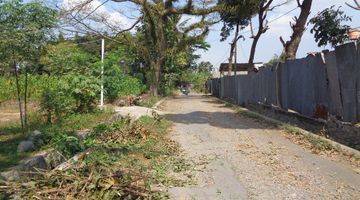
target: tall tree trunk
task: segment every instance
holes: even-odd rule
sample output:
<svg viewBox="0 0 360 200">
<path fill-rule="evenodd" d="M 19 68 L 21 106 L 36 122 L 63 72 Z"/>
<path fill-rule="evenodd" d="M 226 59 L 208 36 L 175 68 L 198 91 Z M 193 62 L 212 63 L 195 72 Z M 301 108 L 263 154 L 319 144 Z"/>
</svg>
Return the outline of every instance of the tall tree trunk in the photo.
<svg viewBox="0 0 360 200">
<path fill-rule="evenodd" d="M 24 133 L 24 125 L 23 114 L 23 110 L 21 100 L 20 86 L 19 81 L 18 71 L 15 60 L 13 63 L 13 64 L 15 76 L 16 81 L 17 97 L 19 109 L 20 115 L 20 120 L 23 133 Z"/>
<path fill-rule="evenodd" d="M 231 72 L 233 68 L 233 60 L 235 47 L 237 42 L 239 38 L 239 24 L 237 24 L 236 27 L 234 38 L 231 44 L 229 60 L 228 67 L 228 74 L 230 77 L 231 73 Z"/>
<path fill-rule="evenodd" d="M 266 1 L 261 1 L 259 6 L 258 19 L 259 25 L 258 30 L 255 36 L 253 36 L 253 41 L 250 52 L 249 59 L 248 64 L 249 62 L 249 66 L 248 70 L 249 72 L 253 70 L 254 66 L 254 60 L 256 49 L 257 44 L 261 35 L 265 33 L 268 29 L 268 24 L 266 20 L 268 10 L 273 0 L 270 0 Z"/>
<path fill-rule="evenodd" d="M 254 60 L 256 49 L 257 44 L 260 37 L 260 34 L 258 34 L 253 38 L 253 42 L 251 47 L 249 59 L 248 63 L 251 64 L 255 63 L 254 62 Z"/>
<path fill-rule="evenodd" d="M 297 0 L 298 5 L 301 9 L 301 11 L 299 17 L 295 17 L 295 24 L 291 25 L 293 32 L 290 38 L 290 40 L 285 43 L 283 39 L 280 36 L 280 39 L 284 47 L 285 60 L 286 59 L 294 59 L 296 58 L 296 54 L 302 37 L 305 30 L 306 23 L 311 10 L 312 0 L 304 0 L 302 4 L 300 4 L 300 0 Z"/>
<path fill-rule="evenodd" d="M 151 91 L 154 96 L 158 96 L 159 94 L 159 90 L 161 79 L 161 62 L 159 61 L 157 61 L 153 63 L 154 73 L 154 77 L 153 82 L 151 87 Z"/>
</svg>

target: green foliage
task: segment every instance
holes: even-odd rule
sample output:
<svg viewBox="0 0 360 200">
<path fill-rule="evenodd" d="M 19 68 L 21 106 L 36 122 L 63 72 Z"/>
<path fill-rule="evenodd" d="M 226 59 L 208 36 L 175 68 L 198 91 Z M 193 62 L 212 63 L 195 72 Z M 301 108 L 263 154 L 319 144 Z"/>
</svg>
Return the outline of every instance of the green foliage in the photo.
<svg viewBox="0 0 360 200">
<path fill-rule="evenodd" d="M 14 62 L 33 62 L 38 58 L 41 52 L 41 47 L 43 47 L 50 38 L 49 37 L 57 21 L 56 16 L 56 11 L 37 2 L 22 3 L 22 0 L 4 0 L 0 2 L 0 36 L 1 34 L 0 43 L 0 59 L 4 63 L 12 64 Z"/>
<path fill-rule="evenodd" d="M 146 87 L 145 85 L 140 82 L 140 80 L 131 76 L 125 75 L 121 75 L 117 76 L 107 77 L 106 76 L 105 81 L 106 96 L 110 101 L 114 100 L 119 97 L 131 95 L 139 95 L 145 91 Z"/>
<path fill-rule="evenodd" d="M 324 45 L 330 44 L 334 47 L 337 45 L 342 43 L 348 40 L 347 32 L 350 27 L 347 25 L 342 25 L 343 22 L 351 21 L 351 17 L 345 15 L 343 11 L 340 10 L 340 7 L 335 10 L 333 5 L 332 7 L 326 9 L 317 14 L 314 18 L 310 19 L 309 23 L 314 25 L 310 32 L 314 34 L 315 41 L 317 42 L 319 47 Z"/>
<path fill-rule="evenodd" d="M 41 100 L 41 107 L 42 111 L 46 113 L 49 123 L 55 119 L 59 120 L 62 116 L 68 115 L 75 112 L 81 112 L 81 113 L 93 111 L 96 105 L 96 101 L 99 93 L 100 87 L 99 80 L 94 77 L 90 76 L 76 75 L 68 75 L 59 80 L 51 85 L 47 84 L 43 92 Z"/>
<path fill-rule="evenodd" d="M 109 101 L 113 101 L 120 97 L 124 96 L 133 95 L 139 95 L 145 91 L 146 87 L 141 81 L 140 79 L 126 74 L 125 71 L 129 72 L 131 66 L 129 66 L 133 60 L 132 56 L 127 56 L 124 48 L 120 46 L 118 49 L 110 53 L 105 60 L 104 65 L 104 80 L 105 96 Z M 123 62 L 128 64 L 120 66 L 120 61 L 125 61 Z"/>
<path fill-rule="evenodd" d="M 197 66 L 197 71 L 200 72 L 204 72 L 211 73 L 214 68 L 212 64 L 208 61 L 204 62 L 206 61 L 204 61 L 200 62 Z"/>
<path fill-rule="evenodd" d="M 205 84 L 207 80 L 211 78 L 211 74 L 208 72 L 194 72 L 190 70 L 183 72 L 181 78 L 181 82 L 184 82 L 193 84 L 194 88 L 195 91 L 200 92 L 204 92 L 206 91 Z"/>
<path fill-rule="evenodd" d="M 156 96 L 151 95 L 141 100 L 139 104 L 141 106 L 151 108 L 162 98 L 158 96 Z"/>
<path fill-rule="evenodd" d="M 221 8 L 219 14 L 220 12 L 220 18 L 221 18 L 223 22 L 223 26 L 220 33 L 221 37 L 221 41 L 225 41 L 230 34 L 233 29 L 238 25 L 241 27 L 245 27 L 249 25 L 250 19 L 251 19 L 253 15 L 257 13 L 260 0 L 219 0 L 218 3 L 219 7 Z"/>
<path fill-rule="evenodd" d="M 49 123 L 53 121 L 54 118 L 57 119 L 63 118 L 61 117 L 70 113 L 74 110 L 75 106 L 75 101 L 74 99 L 68 91 L 69 91 L 69 87 L 68 83 L 64 80 L 59 80 L 51 85 L 48 85 L 47 83 L 46 87 L 43 92 L 40 105 L 43 112 L 45 112 L 47 116 L 47 120 Z"/>
<path fill-rule="evenodd" d="M 67 76 L 66 78 L 69 84 L 69 89 L 68 91 L 75 100 L 76 102 L 76 111 L 79 112 L 87 112 L 92 111 L 95 107 L 96 102 L 98 95 L 100 91 L 100 83 L 99 79 L 96 78 L 91 76 L 77 75 L 73 75 L 71 76 Z"/>
<path fill-rule="evenodd" d="M 68 157 L 70 157 L 83 150 L 83 147 L 78 138 L 73 135 L 69 134 L 59 133 L 55 133 L 55 134 L 50 137 L 52 137 L 51 142 L 53 146 L 65 156 Z"/>
<path fill-rule="evenodd" d="M 87 75 L 91 74 L 95 70 L 91 64 L 95 62 L 95 58 L 91 56 L 91 54 L 85 52 L 79 48 L 76 44 L 67 41 L 56 44 L 51 44 L 47 46 L 46 50 L 46 54 L 41 57 L 40 61 L 45 67 L 45 71 L 53 75 L 63 75 L 67 74 L 72 73 Z"/>
<path fill-rule="evenodd" d="M 37 101 L 41 99 L 42 97 L 43 92 L 49 84 L 50 85 L 54 85 L 59 80 L 55 77 L 43 75 L 29 75 L 28 80 L 28 91 L 29 95 L 28 97 L 30 101 Z M 15 100 L 17 96 L 16 92 L 15 77 L 0 76 L 0 103 L 3 102 L 11 100 Z M 19 76 L 20 84 L 20 89 L 24 88 L 25 80 L 24 75 L 20 75 L 22 76 Z M 23 95 L 24 91 L 22 89 L 20 92 L 23 97 Z"/>
<path fill-rule="evenodd" d="M 30 113 L 29 118 L 29 132 L 36 130 L 40 130 L 44 135 L 43 141 L 45 146 L 39 147 L 41 149 L 45 148 L 49 145 L 61 150 L 66 154 L 66 152 L 75 152 L 76 148 L 68 149 L 65 144 L 61 144 L 60 140 L 69 143 L 71 142 L 73 147 L 77 147 L 76 142 L 66 138 L 69 136 L 74 136 L 74 132 L 78 130 L 90 129 L 98 123 L 108 121 L 114 115 L 112 110 L 99 111 L 101 110 L 95 112 L 83 114 L 73 114 L 66 116 L 60 121 L 51 124 L 43 122 L 43 118 L 38 112 Z M 3 171 L 18 164 L 21 160 L 33 155 L 30 153 L 17 153 L 17 147 L 19 143 L 27 138 L 27 135 L 23 134 L 19 123 L 8 123 L 0 126 L 0 143 L 3 145 L 0 145 L 0 171 Z"/>
</svg>

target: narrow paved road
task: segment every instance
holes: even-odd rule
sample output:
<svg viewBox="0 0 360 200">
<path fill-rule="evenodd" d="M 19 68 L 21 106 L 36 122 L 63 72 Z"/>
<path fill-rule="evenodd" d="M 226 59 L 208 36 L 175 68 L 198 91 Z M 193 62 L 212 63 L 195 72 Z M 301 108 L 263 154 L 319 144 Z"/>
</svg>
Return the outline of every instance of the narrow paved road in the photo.
<svg viewBox="0 0 360 200">
<path fill-rule="evenodd" d="M 165 116 L 174 122 L 172 138 L 180 144 L 184 151 L 186 157 L 196 163 L 194 168 L 197 185 L 169 189 L 170 194 L 173 199 L 202 199 L 206 200 L 219 199 L 360 199 L 360 176 L 356 167 L 343 163 L 334 162 L 329 158 L 313 154 L 308 150 L 296 145 L 286 138 L 280 130 L 270 128 L 264 124 L 236 115 L 232 109 L 225 107 L 214 98 L 197 95 L 183 96 L 165 101 L 162 108 L 169 113 Z"/>
</svg>

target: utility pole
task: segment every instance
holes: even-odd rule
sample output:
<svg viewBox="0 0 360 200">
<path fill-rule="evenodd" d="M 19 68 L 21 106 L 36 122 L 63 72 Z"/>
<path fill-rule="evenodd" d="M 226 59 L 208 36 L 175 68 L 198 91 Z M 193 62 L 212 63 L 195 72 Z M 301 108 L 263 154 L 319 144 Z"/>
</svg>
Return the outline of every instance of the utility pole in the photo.
<svg viewBox="0 0 360 200">
<path fill-rule="evenodd" d="M 105 45 L 105 41 L 103 38 L 101 41 L 101 91 L 100 102 L 100 106 L 103 107 L 104 103 L 104 74 L 103 76 L 104 72 L 104 61 Z"/>
</svg>

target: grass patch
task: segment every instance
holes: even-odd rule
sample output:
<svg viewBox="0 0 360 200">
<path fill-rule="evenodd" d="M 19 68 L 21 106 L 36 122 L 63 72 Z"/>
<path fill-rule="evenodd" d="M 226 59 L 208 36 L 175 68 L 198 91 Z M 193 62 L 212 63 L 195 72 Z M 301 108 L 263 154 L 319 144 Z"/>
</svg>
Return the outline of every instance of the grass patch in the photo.
<svg viewBox="0 0 360 200">
<path fill-rule="evenodd" d="M 3 186 L 9 194 L 15 194 L 22 198 L 27 198 L 35 196 L 39 198 L 64 199 L 168 199 L 167 194 L 159 191 L 156 188 L 170 185 L 175 186 L 180 185 L 184 182 L 170 175 L 171 173 L 184 171 L 189 169 L 189 165 L 183 160 L 179 159 L 179 152 L 178 145 L 166 137 L 168 131 L 171 124 L 170 122 L 162 119 L 155 119 L 148 117 L 141 117 L 138 121 L 132 122 L 128 119 L 124 119 L 109 123 L 103 123 L 98 125 L 93 128 L 89 136 L 84 140 L 82 144 L 85 148 L 87 153 L 80 153 L 80 160 L 63 171 L 52 171 L 45 173 L 41 173 L 35 177 L 31 177 L 26 181 L 22 181 L 22 183 L 8 183 Z"/>
<path fill-rule="evenodd" d="M 80 129 L 89 129 L 95 126 L 97 123 L 108 120 L 112 115 L 112 111 L 108 110 L 104 111 L 97 111 L 93 113 L 81 114 L 74 114 L 69 116 L 65 118 L 60 122 L 53 124 L 49 124 L 45 123 L 41 115 L 35 112 L 30 114 L 29 119 L 29 125 L 27 133 L 35 130 L 39 130 L 45 134 L 46 139 L 46 143 L 51 143 L 58 139 L 57 137 L 61 135 L 73 133 Z M 26 139 L 28 135 L 22 133 L 21 127 L 18 122 L 14 122 L 7 125 L 0 126 L 0 171 L 3 171 L 10 167 L 17 165 L 21 160 L 27 158 L 34 153 L 17 153 L 17 147 L 20 142 Z M 42 147 L 42 149 L 46 148 L 55 144 L 49 144 L 49 145 Z"/>
</svg>

